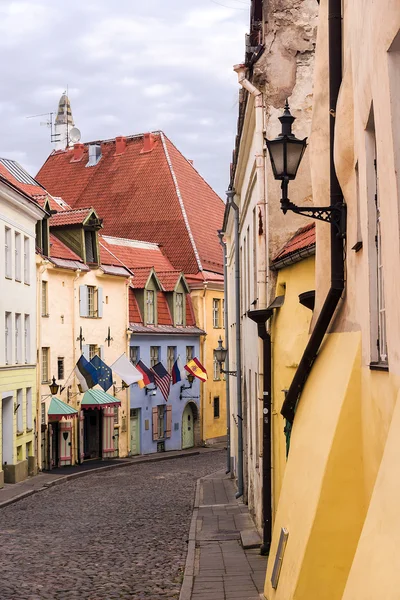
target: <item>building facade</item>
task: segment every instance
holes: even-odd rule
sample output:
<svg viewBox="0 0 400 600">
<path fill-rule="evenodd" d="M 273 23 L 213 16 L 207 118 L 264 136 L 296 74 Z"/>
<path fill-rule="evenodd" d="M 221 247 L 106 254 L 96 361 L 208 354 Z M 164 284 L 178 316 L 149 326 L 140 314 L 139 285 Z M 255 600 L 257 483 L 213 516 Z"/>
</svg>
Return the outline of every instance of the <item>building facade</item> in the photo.
<svg viewBox="0 0 400 600">
<path fill-rule="evenodd" d="M 1 294 L 0 299 L 0 326 L 2 343 L 0 345 L 0 396 L 1 400 L 0 488 L 6 483 L 17 483 L 36 472 L 35 449 L 35 437 L 37 432 L 36 409 L 36 284 L 35 261 L 35 229 L 37 221 L 43 218 L 44 212 L 21 188 L 22 171 L 17 171 L 14 185 L 9 181 L 7 175 L 14 166 L 0 158 L 0 245 L 2 249 L 0 267 Z"/>
</svg>

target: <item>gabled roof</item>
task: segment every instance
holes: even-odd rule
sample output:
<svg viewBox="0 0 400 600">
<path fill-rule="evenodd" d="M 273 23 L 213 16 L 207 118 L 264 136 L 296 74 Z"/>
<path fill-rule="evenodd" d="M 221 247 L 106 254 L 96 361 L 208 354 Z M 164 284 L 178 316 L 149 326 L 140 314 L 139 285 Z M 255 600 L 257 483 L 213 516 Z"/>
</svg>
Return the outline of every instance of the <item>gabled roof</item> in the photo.
<svg viewBox="0 0 400 600">
<path fill-rule="evenodd" d="M 54 151 L 39 171 L 37 178 L 53 195 L 60 196 L 74 207 L 93 206 L 104 220 L 104 233 L 133 239 L 143 239 L 163 245 L 163 250 L 175 269 L 192 274 L 204 269 L 219 273 L 223 272 L 222 255 L 216 231 L 221 227 L 225 204 L 165 135 L 161 131 L 153 133 L 150 151 L 144 151 L 144 135 L 126 137 L 126 146 L 122 153 L 116 154 L 116 139 L 100 142 L 102 156 L 98 163 L 90 169 L 86 168 L 89 144 L 84 145 L 83 158 L 73 161 L 74 150 Z"/>
<path fill-rule="evenodd" d="M 84 225 L 87 220 L 94 214 L 96 218 L 98 218 L 96 212 L 91 208 L 82 208 L 78 209 L 65 209 L 58 212 L 51 217 L 50 226 L 55 227 L 77 225 Z"/>
<path fill-rule="evenodd" d="M 191 292 L 190 291 L 184 276 L 183 273 L 176 270 L 171 271 L 157 271 L 157 275 L 162 284 L 163 287 L 166 292 L 171 292 L 175 291 L 175 290 L 181 280 L 187 293 Z"/>
<path fill-rule="evenodd" d="M 0 158 L 0 175 L 1 175 L 17 188 L 29 196 L 33 199 L 37 196 L 39 197 L 46 195 L 46 191 L 40 183 L 30 176 L 28 172 L 16 161 L 4 158 Z"/>
<path fill-rule="evenodd" d="M 299 229 L 286 243 L 272 260 L 271 269 L 276 270 L 288 264 L 295 262 L 312 255 L 315 253 L 316 236 L 315 229 L 315 223 L 311 223 L 306 226 Z"/>
<path fill-rule="evenodd" d="M 134 275 L 132 283 L 132 287 L 137 289 L 141 289 L 145 288 L 152 276 L 155 280 L 160 291 L 164 290 L 162 284 L 157 275 L 157 274 L 153 268 L 149 268 L 145 267 L 146 268 L 134 268 Z"/>
<path fill-rule="evenodd" d="M 173 270 L 171 263 L 163 253 L 159 245 L 152 243 L 107 236 L 102 235 L 100 238 L 100 255 L 103 264 L 113 264 L 117 265 L 122 263 L 131 269 L 140 268 L 146 268 L 154 267 L 156 271 L 160 270 L 164 271 Z"/>
</svg>

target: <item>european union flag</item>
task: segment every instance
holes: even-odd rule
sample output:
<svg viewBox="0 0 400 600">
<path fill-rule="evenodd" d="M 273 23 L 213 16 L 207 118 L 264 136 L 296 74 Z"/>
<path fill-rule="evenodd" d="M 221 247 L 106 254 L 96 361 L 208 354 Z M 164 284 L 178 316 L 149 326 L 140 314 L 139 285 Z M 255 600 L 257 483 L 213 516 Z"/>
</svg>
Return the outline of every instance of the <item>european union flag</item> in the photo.
<svg viewBox="0 0 400 600">
<path fill-rule="evenodd" d="M 113 383 L 112 376 L 112 372 L 111 368 L 106 365 L 100 358 L 97 354 L 91 359 L 91 363 L 96 370 L 98 378 L 98 384 L 102 387 L 105 392 L 111 387 Z"/>
</svg>

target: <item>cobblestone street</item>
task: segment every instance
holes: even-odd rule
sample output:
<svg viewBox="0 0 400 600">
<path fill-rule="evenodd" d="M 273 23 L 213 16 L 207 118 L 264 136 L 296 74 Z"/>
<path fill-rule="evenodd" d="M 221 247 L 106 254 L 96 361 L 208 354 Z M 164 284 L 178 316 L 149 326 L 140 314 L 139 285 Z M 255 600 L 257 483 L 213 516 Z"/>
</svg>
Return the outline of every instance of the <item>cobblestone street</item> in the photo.
<svg viewBox="0 0 400 600">
<path fill-rule="evenodd" d="M 0 582 L 0 600 L 62 600 L 75 599 L 102 600 L 125 599 L 178 599 L 183 574 L 196 480 L 224 467 L 225 453 L 221 451 L 168 461 L 139 465 L 88 476 L 50 489 L 4 508 L 0 512 L 0 537 L 2 574 Z"/>
</svg>

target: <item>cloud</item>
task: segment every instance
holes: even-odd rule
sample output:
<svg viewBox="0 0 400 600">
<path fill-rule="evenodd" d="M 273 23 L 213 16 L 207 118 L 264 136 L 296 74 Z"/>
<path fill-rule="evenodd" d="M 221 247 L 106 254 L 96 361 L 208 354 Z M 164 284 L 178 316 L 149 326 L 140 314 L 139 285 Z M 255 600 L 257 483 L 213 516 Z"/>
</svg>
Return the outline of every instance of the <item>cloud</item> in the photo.
<svg viewBox="0 0 400 600">
<path fill-rule="evenodd" d="M 47 116 L 26 120 L 27 116 L 56 111 L 60 95 L 68 86 L 74 121 L 81 131 L 83 141 L 106 139 L 122 134 L 128 135 L 161 128 L 187 157 L 195 159 L 196 167 L 211 185 L 222 194 L 228 183 L 231 155 L 236 129 L 238 84 L 231 65 L 243 61 L 245 31 L 249 17 L 244 2 L 225 0 L 226 8 L 207 0 L 145 0 L 118 0 L 117 4 L 104 0 L 70 0 L 67 4 L 51 0 L 0 0 L 0 47 L 3 51 L 0 72 L 2 87 L 0 102 L 0 135 L 2 156 L 20 156 L 21 163 L 35 173 L 52 150 L 49 131 L 40 125 Z"/>
</svg>

